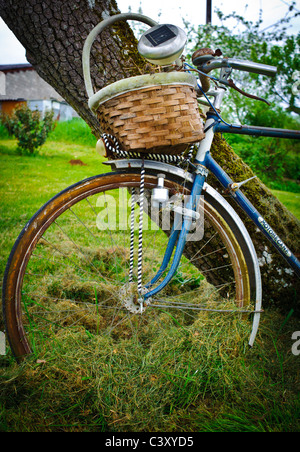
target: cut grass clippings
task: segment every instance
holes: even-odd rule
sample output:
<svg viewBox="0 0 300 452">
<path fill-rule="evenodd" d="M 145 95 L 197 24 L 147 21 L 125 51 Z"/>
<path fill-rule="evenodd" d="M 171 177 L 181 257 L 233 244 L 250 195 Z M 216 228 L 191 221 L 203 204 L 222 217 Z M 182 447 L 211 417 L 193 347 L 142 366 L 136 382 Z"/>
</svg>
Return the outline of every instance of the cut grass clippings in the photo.
<svg viewBox="0 0 300 452">
<path fill-rule="evenodd" d="M 279 327 L 277 315 L 266 317 L 255 347 L 251 351 L 245 346 L 249 329 L 249 322 L 236 320 L 227 316 L 201 315 L 199 319 L 203 333 L 201 337 L 173 326 L 148 347 L 132 345 L 125 341 L 115 343 L 96 335 L 87 334 L 84 330 L 68 335 L 39 361 L 32 357 L 18 367 L 7 357 L 2 359 L 3 367 L 0 374 L 2 382 L 0 391 L 2 431 L 107 431 L 111 432 L 148 431 L 188 432 L 207 431 L 239 431 L 244 432 L 299 431 L 299 401 L 297 397 L 297 358 L 292 356 L 289 350 L 278 339 L 274 341 L 270 328 Z"/>
</svg>

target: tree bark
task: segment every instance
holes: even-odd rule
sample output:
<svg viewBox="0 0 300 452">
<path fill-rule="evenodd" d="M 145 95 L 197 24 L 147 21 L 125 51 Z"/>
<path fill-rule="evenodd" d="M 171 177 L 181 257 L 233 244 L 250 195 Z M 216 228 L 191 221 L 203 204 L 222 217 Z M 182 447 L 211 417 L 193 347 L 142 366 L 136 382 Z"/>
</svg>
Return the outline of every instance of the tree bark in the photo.
<svg viewBox="0 0 300 452">
<path fill-rule="evenodd" d="M 27 60 L 33 65 L 39 75 L 57 91 L 78 113 L 90 126 L 96 135 L 100 134 L 98 121 L 88 108 L 81 61 L 84 42 L 90 31 L 105 18 L 119 12 L 114 0 L 4 0 L 0 0 L 0 15 L 25 48 Z M 140 74 L 139 69 L 142 60 L 136 50 L 135 39 L 132 31 L 127 23 L 122 23 L 106 30 L 97 38 L 92 48 L 91 57 L 91 69 L 95 90 L 99 90 L 105 85 L 128 76 Z"/>
<path fill-rule="evenodd" d="M 213 176 L 209 176 L 208 181 L 215 187 L 219 187 L 220 192 L 235 209 L 243 221 L 252 239 L 259 259 L 263 286 L 263 306 L 274 306 L 286 313 L 293 309 L 299 316 L 300 312 L 299 298 L 300 288 L 300 280 L 285 260 L 262 233 L 228 194 L 223 189 Z M 257 177 L 256 178 L 243 186 L 241 190 L 277 234 L 299 260 L 300 222 L 272 193 Z M 214 158 L 233 180 L 239 182 L 255 176 L 250 167 L 237 156 L 222 136 L 216 134 L 211 151 Z"/>
<path fill-rule="evenodd" d="M 56 89 L 56 90 L 78 113 L 89 125 L 96 136 L 100 134 L 98 121 L 88 108 L 81 63 L 82 51 L 85 39 L 94 26 L 106 17 L 119 13 L 115 0 L 0 0 L 0 15 L 25 48 L 28 61 L 32 64 L 40 76 Z M 96 90 L 114 81 L 130 76 L 140 74 L 143 62 L 136 50 L 136 40 L 128 24 L 120 23 L 112 28 L 106 29 L 94 43 L 91 54 L 92 79 Z M 265 307 L 272 304 L 286 311 L 292 308 L 299 311 L 299 281 L 286 263 L 257 229 L 245 216 L 243 212 L 239 212 L 246 225 L 253 240 L 261 263 Z M 253 204 L 290 249 L 296 254 L 300 236 L 300 224 L 257 178 L 242 189 Z M 213 145 L 213 156 L 234 181 L 239 181 L 252 176 L 252 171 L 233 151 L 223 138 L 216 136 Z"/>
</svg>

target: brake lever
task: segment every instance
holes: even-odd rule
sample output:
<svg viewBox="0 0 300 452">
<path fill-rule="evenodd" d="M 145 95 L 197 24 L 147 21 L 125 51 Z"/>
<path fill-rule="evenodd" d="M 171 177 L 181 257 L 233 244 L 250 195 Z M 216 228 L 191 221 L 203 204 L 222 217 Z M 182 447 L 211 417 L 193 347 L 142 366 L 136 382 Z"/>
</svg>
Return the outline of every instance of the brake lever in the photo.
<svg viewBox="0 0 300 452">
<path fill-rule="evenodd" d="M 234 89 L 246 97 L 264 102 L 268 105 L 270 105 L 270 103 L 266 100 L 263 98 L 247 93 L 236 86 L 232 79 L 226 80 L 222 79 L 224 80 L 219 80 L 219 82 Z"/>
</svg>

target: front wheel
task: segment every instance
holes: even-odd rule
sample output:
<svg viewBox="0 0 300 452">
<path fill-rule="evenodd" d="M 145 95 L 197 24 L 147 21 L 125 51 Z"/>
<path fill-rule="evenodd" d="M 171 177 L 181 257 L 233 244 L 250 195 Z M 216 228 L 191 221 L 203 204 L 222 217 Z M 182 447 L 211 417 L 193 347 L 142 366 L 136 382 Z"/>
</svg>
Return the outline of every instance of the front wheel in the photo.
<svg viewBox="0 0 300 452">
<path fill-rule="evenodd" d="M 243 252 L 230 227 L 217 210 L 205 198 L 201 204 L 202 234 L 194 236 L 188 241 L 179 267 L 171 282 L 161 291 L 141 306 L 137 286 L 138 282 L 139 198 L 132 202 L 133 189 L 137 194 L 140 183 L 140 173 L 134 171 L 110 173 L 93 177 L 73 185 L 53 198 L 39 210 L 25 227 L 14 245 L 6 268 L 3 290 L 3 307 L 7 335 L 14 355 L 18 358 L 33 352 L 40 355 L 63 339 L 68 334 L 84 330 L 89 333 L 108 337 L 112 341 L 127 341 L 123 344 L 150 344 L 153 337 L 168 330 L 168 325 L 189 329 L 195 326 L 202 310 L 230 311 L 243 307 L 247 308 L 251 301 L 250 290 L 251 283 Z M 150 215 L 152 189 L 157 186 L 157 176 L 146 171 L 145 178 L 145 195 L 142 242 L 143 246 L 142 277 L 142 286 L 144 290 L 160 268 L 174 219 L 174 213 L 169 209 L 159 209 Z M 190 188 L 167 176 L 164 182 L 171 196 L 188 195 Z"/>
</svg>

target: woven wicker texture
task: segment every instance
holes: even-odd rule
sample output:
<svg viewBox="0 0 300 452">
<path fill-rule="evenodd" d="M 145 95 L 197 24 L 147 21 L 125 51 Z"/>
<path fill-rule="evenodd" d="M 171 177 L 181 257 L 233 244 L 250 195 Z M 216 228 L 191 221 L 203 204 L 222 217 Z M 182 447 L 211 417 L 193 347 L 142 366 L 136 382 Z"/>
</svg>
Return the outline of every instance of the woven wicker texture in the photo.
<svg viewBox="0 0 300 452">
<path fill-rule="evenodd" d="M 199 112 L 195 90 L 187 85 L 162 85 L 134 90 L 115 97 L 98 106 L 97 114 L 102 132 L 112 134 L 117 138 L 124 150 L 145 153 L 149 152 L 156 153 L 178 154 L 184 151 L 188 144 L 194 143 L 204 138 L 202 121 Z"/>
</svg>

